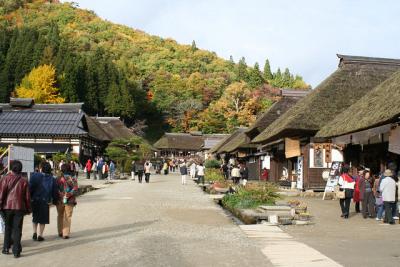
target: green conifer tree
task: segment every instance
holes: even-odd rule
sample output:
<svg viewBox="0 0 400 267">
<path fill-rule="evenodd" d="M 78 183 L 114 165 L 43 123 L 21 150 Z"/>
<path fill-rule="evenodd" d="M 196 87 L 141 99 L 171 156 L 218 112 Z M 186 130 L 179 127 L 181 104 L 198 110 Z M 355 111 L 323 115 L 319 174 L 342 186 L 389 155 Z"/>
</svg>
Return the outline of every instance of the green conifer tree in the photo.
<svg viewBox="0 0 400 267">
<path fill-rule="evenodd" d="M 273 76 L 271 70 L 270 63 L 268 59 L 266 59 L 264 67 L 263 76 L 265 81 L 269 81 L 273 79 Z"/>
</svg>

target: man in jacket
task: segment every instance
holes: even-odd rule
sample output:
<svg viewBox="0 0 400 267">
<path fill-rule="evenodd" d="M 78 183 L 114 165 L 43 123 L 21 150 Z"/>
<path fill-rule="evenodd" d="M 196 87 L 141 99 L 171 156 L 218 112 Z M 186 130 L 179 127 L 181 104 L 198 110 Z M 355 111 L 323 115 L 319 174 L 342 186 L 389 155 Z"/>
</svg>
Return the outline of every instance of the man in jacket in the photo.
<svg viewBox="0 0 400 267">
<path fill-rule="evenodd" d="M 30 193 L 27 180 L 23 179 L 21 174 L 22 170 L 22 163 L 19 161 L 12 161 L 10 164 L 11 173 L 10 173 L 0 180 L 0 211 L 4 213 L 5 217 L 5 230 L 3 247 L 2 252 L 4 254 L 9 254 L 9 249 L 13 243 L 13 250 L 14 257 L 19 258 L 22 250 L 21 243 L 23 219 L 25 215 L 31 213 L 30 198 Z"/>
</svg>

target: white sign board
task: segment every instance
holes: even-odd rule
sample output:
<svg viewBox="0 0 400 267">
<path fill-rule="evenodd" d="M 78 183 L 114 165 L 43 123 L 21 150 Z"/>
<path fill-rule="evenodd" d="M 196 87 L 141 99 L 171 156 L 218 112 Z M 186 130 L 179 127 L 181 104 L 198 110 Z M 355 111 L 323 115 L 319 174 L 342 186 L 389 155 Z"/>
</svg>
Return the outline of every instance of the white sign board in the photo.
<svg viewBox="0 0 400 267">
<path fill-rule="evenodd" d="M 334 192 L 335 190 L 335 188 L 338 184 L 338 182 L 340 174 L 339 172 L 342 165 L 342 162 L 338 161 L 333 161 L 335 162 L 332 162 L 331 168 L 329 172 L 329 177 L 327 181 L 323 196 L 323 200 L 324 200 L 327 192 Z"/>
<path fill-rule="evenodd" d="M 297 189 L 298 189 L 302 190 L 303 188 L 303 158 L 301 155 L 299 158 L 298 156 L 297 167 Z"/>
<path fill-rule="evenodd" d="M 269 170 L 270 168 L 270 161 L 271 157 L 269 156 L 264 156 L 262 160 L 262 164 L 261 168 L 263 169 L 265 168 Z"/>
<path fill-rule="evenodd" d="M 10 146 L 9 149 L 9 161 L 18 160 L 22 163 L 23 167 L 22 173 L 23 172 L 30 174 L 28 173 L 34 172 L 34 150 L 33 148 L 29 148 L 17 146 Z"/>
</svg>

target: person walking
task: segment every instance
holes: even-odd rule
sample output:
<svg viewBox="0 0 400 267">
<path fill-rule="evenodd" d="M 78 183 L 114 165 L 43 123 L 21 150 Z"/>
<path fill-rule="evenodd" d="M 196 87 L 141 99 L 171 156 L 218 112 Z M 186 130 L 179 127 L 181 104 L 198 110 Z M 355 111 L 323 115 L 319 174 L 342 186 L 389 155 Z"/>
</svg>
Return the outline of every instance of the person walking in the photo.
<svg viewBox="0 0 400 267">
<path fill-rule="evenodd" d="M 190 176 L 193 181 L 196 177 L 196 171 L 197 167 L 195 162 L 193 161 L 191 165 L 190 166 Z"/>
<path fill-rule="evenodd" d="M 75 162 L 71 160 L 69 164 L 71 172 L 71 175 L 75 176 L 77 179 L 76 172 L 76 167 Z"/>
<path fill-rule="evenodd" d="M 355 204 L 355 209 L 356 213 L 360 213 L 361 211 L 360 207 L 360 203 L 362 200 L 362 196 L 360 192 L 359 184 L 364 181 L 364 169 L 362 168 L 357 168 L 357 175 L 353 176 L 354 178 L 355 184 L 353 196 L 353 200 Z"/>
<path fill-rule="evenodd" d="M 108 179 L 109 181 L 109 166 L 107 162 L 104 162 L 102 169 L 102 175 L 103 179 Z"/>
<path fill-rule="evenodd" d="M 103 168 L 104 162 L 102 158 L 100 158 L 97 163 L 97 170 L 98 180 L 102 180 L 104 179 L 103 174 Z"/>
<path fill-rule="evenodd" d="M 181 181 L 182 185 L 186 185 L 186 179 L 188 171 L 187 166 L 185 161 L 183 160 L 180 165 L 179 168 L 180 166 Z"/>
<path fill-rule="evenodd" d="M 236 165 L 234 165 L 231 172 L 231 176 L 233 180 L 233 181 L 235 184 L 239 184 L 240 179 L 241 175 L 240 174 L 240 170 L 238 166 Z"/>
<path fill-rule="evenodd" d="M 382 220 L 383 216 L 384 209 L 382 196 L 379 188 L 381 177 L 379 174 L 374 181 L 373 191 L 375 199 L 375 206 L 377 215 L 376 216 L 376 220 L 378 221 Z"/>
<path fill-rule="evenodd" d="M 363 179 L 359 181 L 360 196 L 361 204 L 361 209 L 363 217 L 364 218 L 370 217 L 371 218 L 375 218 L 376 214 L 375 209 L 375 200 L 373 190 L 372 190 L 374 182 L 369 170 L 365 170 L 363 175 Z"/>
<path fill-rule="evenodd" d="M 59 194 L 57 206 L 58 218 L 57 216 L 58 226 L 58 235 L 64 239 L 68 239 L 70 235 L 71 223 L 72 219 L 73 209 L 76 205 L 76 197 L 78 193 L 78 184 L 77 179 L 72 176 L 68 165 L 64 164 L 61 168 L 61 176 L 57 178 L 58 194 Z"/>
<path fill-rule="evenodd" d="M 147 161 L 144 166 L 145 182 L 148 183 L 149 183 L 150 179 L 151 171 L 151 166 L 152 166 L 150 162 L 148 161 Z"/>
<path fill-rule="evenodd" d="M 14 160 L 16 161 L 11 161 L 10 166 L 11 172 L 5 176 L 0 181 L 0 212 L 3 214 L 5 226 L 5 230 L 2 254 L 8 254 L 12 244 L 12 251 L 15 258 L 19 258 L 22 250 L 21 241 L 24 216 L 31 213 L 31 201 L 28 181 L 22 177 L 21 173 L 23 165 L 20 161 Z"/>
<path fill-rule="evenodd" d="M 90 175 L 92 170 L 92 163 L 90 159 L 88 159 L 85 166 L 86 172 L 86 178 L 89 179 L 90 179 Z"/>
<path fill-rule="evenodd" d="M 240 169 L 240 173 L 242 181 L 242 185 L 245 186 L 246 186 L 248 179 L 248 169 L 246 165 L 244 164 L 242 164 Z"/>
<path fill-rule="evenodd" d="M 197 174 L 198 180 L 198 184 L 204 184 L 205 168 L 203 165 L 203 163 L 200 163 L 197 167 Z"/>
<path fill-rule="evenodd" d="M 135 180 L 136 166 L 134 159 L 131 163 L 131 180 L 133 181 Z"/>
<path fill-rule="evenodd" d="M 163 165 L 164 175 L 168 175 L 169 171 L 169 166 L 167 162 L 165 161 Z"/>
<path fill-rule="evenodd" d="M 115 164 L 111 159 L 109 167 L 109 172 L 110 180 L 114 180 L 115 172 Z"/>
<path fill-rule="evenodd" d="M 353 197 L 355 182 L 352 177 L 348 174 L 349 170 L 349 168 L 347 165 L 342 167 L 342 173 L 340 177 L 338 182 L 340 189 L 340 190 L 345 192 L 345 197 L 342 199 L 340 199 L 340 205 L 342 213 L 341 217 L 345 218 L 346 220 L 349 216 L 350 206 L 351 200 Z"/>
<path fill-rule="evenodd" d="M 383 175 L 384 175 L 385 178 L 381 181 L 380 186 L 380 191 L 382 194 L 383 201 L 385 212 L 385 216 L 384 223 L 393 224 L 395 224 L 393 217 L 393 206 L 395 203 L 396 187 L 396 183 L 392 176 L 394 175 L 390 169 L 386 169 Z"/>
<path fill-rule="evenodd" d="M 49 206 L 52 204 L 57 204 L 58 198 L 58 190 L 56 180 L 53 176 L 51 166 L 48 162 L 43 162 L 40 166 L 41 172 L 33 173 L 30 179 L 29 184 L 31 199 L 32 215 L 33 231 L 33 235 L 32 239 L 35 241 L 44 241 L 43 234 L 46 224 L 49 224 Z M 39 236 L 37 233 L 38 227 L 39 225 Z"/>
<path fill-rule="evenodd" d="M 99 179 L 97 177 L 97 161 L 94 160 L 92 166 L 91 173 L 93 173 L 93 180 Z"/>
<path fill-rule="evenodd" d="M 144 172 L 144 165 L 142 163 L 138 163 L 137 165 L 136 163 L 136 167 L 138 178 L 138 182 L 141 183 L 142 183 L 143 176 Z"/>
</svg>

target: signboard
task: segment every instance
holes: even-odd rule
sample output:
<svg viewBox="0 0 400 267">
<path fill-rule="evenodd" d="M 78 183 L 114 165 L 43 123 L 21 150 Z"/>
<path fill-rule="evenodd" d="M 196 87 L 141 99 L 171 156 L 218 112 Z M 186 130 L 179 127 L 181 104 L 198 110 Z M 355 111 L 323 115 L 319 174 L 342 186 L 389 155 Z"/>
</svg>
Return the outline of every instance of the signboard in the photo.
<svg viewBox="0 0 400 267">
<path fill-rule="evenodd" d="M 297 166 L 297 189 L 298 189 L 302 190 L 303 188 L 303 157 L 298 157 Z"/>
<path fill-rule="evenodd" d="M 300 141 L 299 139 L 285 138 L 285 154 L 286 158 L 288 158 L 297 157 L 301 155 L 300 145 Z"/>
<path fill-rule="evenodd" d="M 338 184 L 339 179 L 340 175 L 340 171 L 342 164 L 342 162 L 338 161 L 333 161 L 329 173 L 329 177 L 328 177 L 326 186 L 324 192 L 323 197 L 323 201 L 325 198 L 326 192 L 334 192 L 335 190 L 335 188 Z"/>
<path fill-rule="evenodd" d="M 25 147 L 15 146 L 11 145 L 9 148 L 8 161 L 18 160 L 22 163 L 23 167 L 22 173 L 23 172 L 28 173 L 28 175 L 32 172 L 34 172 L 34 149 Z"/>
<path fill-rule="evenodd" d="M 390 131 L 389 138 L 389 151 L 396 154 L 400 154 L 400 127 L 396 127 Z"/>
</svg>

